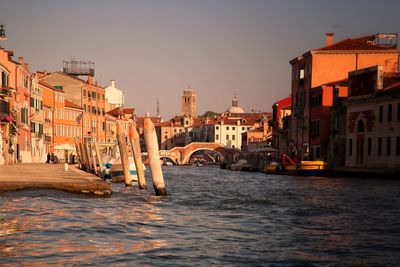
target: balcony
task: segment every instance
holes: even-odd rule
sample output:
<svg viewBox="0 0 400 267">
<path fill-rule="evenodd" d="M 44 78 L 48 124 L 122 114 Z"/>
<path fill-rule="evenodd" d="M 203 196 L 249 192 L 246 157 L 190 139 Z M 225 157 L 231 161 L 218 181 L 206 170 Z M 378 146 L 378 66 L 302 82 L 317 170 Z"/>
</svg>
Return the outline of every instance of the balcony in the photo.
<svg viewBox="0 0 400 267">
<path fill-rule="evenodd" d="M 13 96 L 11 95 L 12 91 L 11 92 L 10 88 L 6 87 L 0 87 L 0 97 L 4 98 L 9 97 Z"/>
<path fill-rule="evenodd" d="M 31 132 L 31 137 L 37 139 L 42 139 L 43 135 L 43 133 L 35 133 Z"/>
<path fill-rule="evenodd" d="M 50 143 L 51 143 L 52 137 L 49 135 L 45 135 L 45 137 L 44 141 Z"/>
</svg>

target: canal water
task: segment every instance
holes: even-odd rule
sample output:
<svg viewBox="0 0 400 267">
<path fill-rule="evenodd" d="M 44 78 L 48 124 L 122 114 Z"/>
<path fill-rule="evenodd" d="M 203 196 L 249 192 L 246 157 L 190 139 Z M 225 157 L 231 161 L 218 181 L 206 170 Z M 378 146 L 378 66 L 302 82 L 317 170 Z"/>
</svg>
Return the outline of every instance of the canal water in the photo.
<svg viewBox="0 0 400 267">
<path fill-rule="evenodd" d="M 85 266 L 269 266 L 396 266 L 400 261 L 400 182 L 392 180 L 277 176 L 258 173 L 233 172 L 211 167 L 165 167 L 164 174 L 169 195 L 165 197 L 156 197 L 152 188 L 146 192 L 140 192 L 137 188 L 125 189 L 123 184 L 114 184 L 112 197 L 100 198 L 49 190 L 34 190 L 0 193 L 0 266 L 46 265 Z"/>
</svg>

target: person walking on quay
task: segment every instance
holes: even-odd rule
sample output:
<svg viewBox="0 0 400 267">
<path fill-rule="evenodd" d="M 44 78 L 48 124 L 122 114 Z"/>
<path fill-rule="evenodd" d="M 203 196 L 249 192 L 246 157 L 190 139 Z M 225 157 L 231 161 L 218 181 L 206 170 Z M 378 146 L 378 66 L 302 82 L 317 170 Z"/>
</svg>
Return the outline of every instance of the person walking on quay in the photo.
<svg viewBox="0 0 400 267">
<path fill-rule="evenodd" d="M 48 152 L 47 157 L 46 163 L 49 164 L 50 162 L 50 152 L 49 154 Z"/>
</svg>

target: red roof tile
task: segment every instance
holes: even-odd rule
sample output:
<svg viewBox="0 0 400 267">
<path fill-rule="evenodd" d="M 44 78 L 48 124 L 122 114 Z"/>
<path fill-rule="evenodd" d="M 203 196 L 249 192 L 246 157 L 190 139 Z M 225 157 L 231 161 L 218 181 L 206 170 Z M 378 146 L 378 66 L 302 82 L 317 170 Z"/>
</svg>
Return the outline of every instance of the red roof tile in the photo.
<svg viewBox="0 0 400 267">
<path fill-rule="evenodd" d="M 395 89 L 398 90 L 400 89 L 400 75 L 398 74 L 393 74 L 395 75 L 391 75 L 384 77 L 383 82 L 383 91 L 391 91 Z"/>
<path fill-rule="evenodd" d="M 340 41 L 329 46 L 326 46 L 315 50 L 318 51 L 345 50 L 396 50 L 396 48 L 394 47 L 379 45 L 375 43 L 374 44 L 375 36 L 373 35 L 368 35 L 370 36 L 365 36 L 357 38 L 350 39 L 350 38 Z"/>
<path fill-rule="evenodd" d="M 65 107 L 68 107 L 78 109 L 82 109 L 80 106 L 66 99 L 65 100 Z"/>
<path fill-rule="evenodd" d="M 63 92 L 63 93 L 65 92 L 61 89 L 55 87 L 41 80 L 39 80 L 39 84 L 41 84 L 43 86 L 48 87 L 48 88 L 53 90 L 54 91 Z"/>
<path fill-rule="evenodd" d="M 135 110 L 134 108 L 117 108 L 110 110 L 108 113 L 113 116 L 115 116 L 127 114 L 134 114 Z"/>
</svg>

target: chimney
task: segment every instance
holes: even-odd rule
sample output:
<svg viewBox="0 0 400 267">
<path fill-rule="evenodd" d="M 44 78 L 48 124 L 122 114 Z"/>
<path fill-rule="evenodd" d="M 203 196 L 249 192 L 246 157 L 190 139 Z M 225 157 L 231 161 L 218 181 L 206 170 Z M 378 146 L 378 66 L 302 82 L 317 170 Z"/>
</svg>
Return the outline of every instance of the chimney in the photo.
<svg viewBox="0 0 400 267">
<path fill-rule="evenodd" d="M 91 76 L 89 75 L 87 80 L 87 84 L 92 85 L 96 84 L 94 82 L 94 80 L 93 76 Z"/>
<path fill-rule="evenodd" d="M 24 63 L 24 57 L 20 56 L 22 57 L 19 57 L 19 62 L 22 66 Z"/>
<path fill-rule="evenodd" d="M 334 41 L 333 39 L 334 33 L 326 33 L 326 46 L 328 46 L 332 45 Z"/>
<path fill-rule="evenodd" d="M 111 80 L 111 85 L 114 89 L 115 87 L 115 80 Z"/>
</svg>

